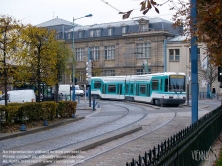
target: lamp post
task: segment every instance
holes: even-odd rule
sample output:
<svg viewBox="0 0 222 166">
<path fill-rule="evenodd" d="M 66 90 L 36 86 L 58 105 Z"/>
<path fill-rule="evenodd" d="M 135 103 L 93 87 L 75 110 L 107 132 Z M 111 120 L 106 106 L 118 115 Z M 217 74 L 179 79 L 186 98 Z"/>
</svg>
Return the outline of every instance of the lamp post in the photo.
<svg viewBox="0 0 222 166">
<path fill-rule="evenodd" d="M 82 17 L 74 19 L 74 16 L 73 19 L 73 40 L 72 44 L 73 52 L 73 58 L 72 73 L 72 91 L 73 89 L 72 101 L 75 101 L 76 96 L 75 93 L 75 65 L 74 67 L 75 59 L 75 55 L 74 40 L 74 27 L 75 29 L 74 21 L 78 19 L 80 19 L 86 17 L 92 17 L 92 14 L 87 14 L 89 15 L 86 15 Z"/>
</svg>

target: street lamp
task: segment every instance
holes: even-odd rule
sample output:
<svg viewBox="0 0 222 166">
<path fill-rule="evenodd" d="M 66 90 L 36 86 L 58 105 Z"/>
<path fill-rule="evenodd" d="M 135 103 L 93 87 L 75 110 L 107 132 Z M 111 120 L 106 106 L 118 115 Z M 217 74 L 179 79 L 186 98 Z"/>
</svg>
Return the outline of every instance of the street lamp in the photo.
<svg viewBox="0 0 222 166">
<path fill-rule="evenodd" d="M 82 17 L 74 19 L 74 16 L 73 19 L 73 41 L 72 45 L 73 51 L 73 58 L 72 73 L 72 91 L 73 89 L 72 101 L 75 101 L 75 96 L 76 98 L 75 93 L 75 80 L 76 82 L 75 77 L 75 65 L 74 67 L 75 59 L 75 55 L 74 40 L 74 26 L 75 28 L 74 22 L 75 20 L 80 19 L 86 17 L 92 17 L 92 14 L 87 14 L 89 15 L 86 15 Z"/>
</svg>

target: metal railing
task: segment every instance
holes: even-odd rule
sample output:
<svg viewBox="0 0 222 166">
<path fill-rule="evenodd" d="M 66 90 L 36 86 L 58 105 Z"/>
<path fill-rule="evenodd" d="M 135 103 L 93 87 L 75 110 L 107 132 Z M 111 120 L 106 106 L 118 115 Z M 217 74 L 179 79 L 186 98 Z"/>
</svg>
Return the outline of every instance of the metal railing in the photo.
<svg viewBox="0 0 222 166">
<path fill-rule="evenodd" d="M 211 149 L 210 149 L 213 143 L 217 138 L 222 130 L 222 106 L 205 115 L 201 118 L 195 123 L 182 130 L 177 134 L 172 136 L 163 142 L 147 152 L 146 151 L 143 157 L 140 154 L 138 160 L 132 159 L 131 163 L 126 163 L 126 166 L 167 166 L 165 165 L 174 166 L 178 166 L 187 165 L 192 166 L 192 165 L 196 166 L 201 164 L 201 162 L 205 160 Z"/>
<path fill-rule="evenodd" d="M 221 100 L 222 99 L 222 95 L 221 97 L 220 93 L 218 93 L 212 94 L 212 92 L 210 97 L 209 94 L 206 94 L 208 93 L 204 91 L 200 91 L 198 94 L 198 99 L 212 99 Z"/>
</svg>

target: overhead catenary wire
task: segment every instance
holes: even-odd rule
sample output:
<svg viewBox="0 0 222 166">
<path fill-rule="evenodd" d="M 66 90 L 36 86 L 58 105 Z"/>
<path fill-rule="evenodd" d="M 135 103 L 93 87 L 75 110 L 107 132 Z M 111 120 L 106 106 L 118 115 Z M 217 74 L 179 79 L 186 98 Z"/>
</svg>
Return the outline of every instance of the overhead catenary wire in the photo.
<svg viewBox="0 0 222 166">
<path fill-rule="evenodd" d="M 120 10 L 111 5 L 107 2 L 103 0 L 100 0 L 115 10 L 119 12 L 122 12 Z"/>
</svg>

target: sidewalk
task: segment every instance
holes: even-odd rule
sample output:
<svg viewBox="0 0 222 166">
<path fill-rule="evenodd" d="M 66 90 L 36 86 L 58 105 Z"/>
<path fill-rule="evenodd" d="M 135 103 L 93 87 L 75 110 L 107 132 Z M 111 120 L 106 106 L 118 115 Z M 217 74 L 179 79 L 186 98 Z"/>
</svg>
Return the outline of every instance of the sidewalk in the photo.
<svg viewBox="0 0 222 166">
<path fill-rule="evenodd" d="M 7 139 L 18 137 L 26 135 L 31 134 L 42 131 L 47 130 L 58 127 L 64 125 L 81 120 L 88 116 L 92 115 L 96 113 L 102 109 L 100 108 L 95 108 L 95 111 L 93 111 L 93 105 L 92 103 L 90 108 L 88 99 L 86 104 L 84 100 L 81 100 L 79 104 L 77 100 L 76 115 L 75 113 L 76 117 L 74 118 L 60 119 L 57 121 L 55 121 L 50 124 L 47 125 L 49 126 L 42 126 L 30 129 L 27 129 L 27 131 L 21 131 L 10 133 L 4 133 L 0 132 L 0 141 Z"/>
</svg>

